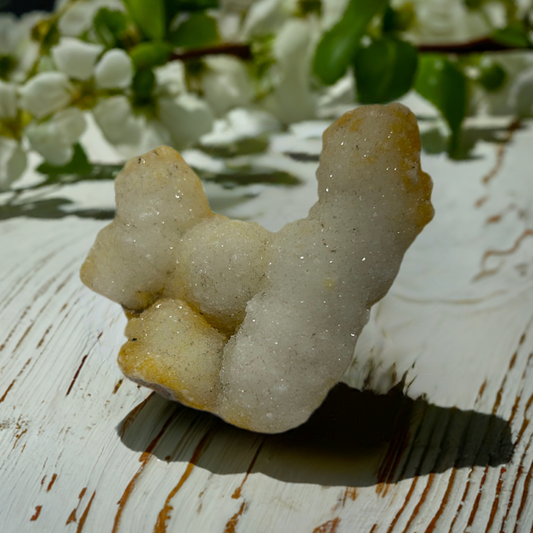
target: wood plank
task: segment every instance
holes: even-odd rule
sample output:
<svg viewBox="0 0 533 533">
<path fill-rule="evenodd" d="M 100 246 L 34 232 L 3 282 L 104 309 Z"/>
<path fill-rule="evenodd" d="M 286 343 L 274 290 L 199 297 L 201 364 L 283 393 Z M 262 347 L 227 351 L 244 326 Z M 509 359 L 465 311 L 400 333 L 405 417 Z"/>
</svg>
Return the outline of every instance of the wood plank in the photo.
<svg viewBox="0 0 533 533">
<path fill-rule="evenodd" d="M 533 527 L 533 500 L 530 495 L 533 470 L 533 429 L 529 423 L 533 401 L 533 221 L 529 163 L 533 129 L 515 131 L 505 150 L 488 142 L 478 145 L 478 159 L 455 163 L 442 156 L 425 156 L 424 164 L 435 180 L 436 219 L 409 251 L 393 289 L 374 310 L 356 351 L 356 362 L 345 380 L 362 389 L 375 389 L 381 395 L 338 387 L 307 425 L 284 435 L 265 436 L 236 429 L 211 416 L 172 403 L 123 379 L 115 362 L 126 322 L 119 307 L 83 288 L 76 272 L 103 221 L 77 216 L 39 220 L 37 211 L 1 220 L 0 335 L 0 522 L 3 531 L 216 532 L 402 533 L 413 532 L 530 532 Z M 303 214 L 314 199 L 313 162 L 296 162 L 278 153 L 269 156 L 299 175 L 305 183 L 297 189 L 260 188 L 255 198 L 231 203 L 227 192 L 210 187 L 211 198 L 227 214 L 256 219 L 272 230 Z M 406 373 L 406 389 L 384 393 Z M 80 190 L 69 188 L 55 193 L 60 198 Z M 105 188 L 103 204 L 109 205 L 111 191 Z M 293 137 L 278 142 L 280 153 Z"/>
</svg>

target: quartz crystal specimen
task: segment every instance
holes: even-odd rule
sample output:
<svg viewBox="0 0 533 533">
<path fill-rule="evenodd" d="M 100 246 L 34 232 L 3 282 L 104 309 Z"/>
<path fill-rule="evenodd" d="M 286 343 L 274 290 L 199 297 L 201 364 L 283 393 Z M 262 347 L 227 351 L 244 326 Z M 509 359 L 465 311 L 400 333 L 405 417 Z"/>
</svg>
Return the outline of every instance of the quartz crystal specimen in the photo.
<svg viewBox="0 0 533 533">
<path fill-rule="evenodd" d="M 420 168 L 420 140 L 415 116 L 401 104 L 361 107 L 342 116 L 325 131 L 317 176 L 319 199 L 306 218 L 289 224 L 274 234 L 255 223 L 232 220 L 211 212 L 199 179 L 176 151 L 164 146 L 129 161 L 115 181 L 117 213 L 114 221 L 100 232 L 81 270 L 82 281 L 91 289 L 121 304 L 128 314 L 127 339 L 117 359 L 126 377 L 191 407 L 209 411 L 242 428 L 269 433 L 281 432 L 304 423 L 351 364 L 358 335 L 367 321 L 370 307 L 386 294 L 398 271 L 405 251 L 434 214 L 430 199 L 432 181 Z"/>
</svg>

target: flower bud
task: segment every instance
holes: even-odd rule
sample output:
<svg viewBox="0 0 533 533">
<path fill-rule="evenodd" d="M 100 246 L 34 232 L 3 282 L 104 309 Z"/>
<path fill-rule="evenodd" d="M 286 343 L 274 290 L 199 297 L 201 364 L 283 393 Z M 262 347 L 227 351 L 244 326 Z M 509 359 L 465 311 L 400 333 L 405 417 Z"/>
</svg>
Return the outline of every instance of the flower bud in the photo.
<svg viewBox="0 0 533 533">
<path fill-rule="evenodd" d="M 57 45 L 50 50 L 54 61 L 58 69 L 66 74 L 70 77 L 82 80 L 87 80 L 92 77 L 96 61 L 103 49 L 102 45 L 87 43 L 71 37 L 63 37 Z"/>
<path fill-rule="evenodd" d="M 278 31 L 280 27 L 289 16 L 289 11 L 284 9 L 283 0 L 259 0 L 251 4 L 247 12 L 243 25 L 243 31 L 246 36 L 256 36 L 272 34 Z"/>
<path fill-rule="evenodd" d="M 0 80 L 0 119 L 5 119 L 14 118 L 17 113 L 17 86 L 14 84 L 4 82 Z"/>
<path fill-rule="evenodd" d="M 142 119 L 133 114 L 130 103 L 125 96 L 115 96 L 100 101 L 93 110 L 93 115 L 102 132 L 108 141 L 113 144 L 136 144 L 140 141 L 142 130 Z"/>
<path fill-rule="evenodd" d="M 315 44 L 313 26 L 303 19 L 291 19 L 285 23 L 276 38 L 273 47 L 273 54 L 276 61 L 276 74 L 277 82 L 273 93 L 264 100 L 264 106 L 284 123 L 291 123 L 315 118 L 317 101 L 316 95 L 311 91 L 310 81 L 311 67 L 311 60 Z"/>
<path fill-rule="evenodd" d="M 20 106 L 27 110 L 37 118 L 41 118 L 66 106 L 70 103 L 72 87 L 68 79 L 67 75 L 61 72 L 43 72 L 30 79 L 24 86 L 19 89 L 20 101 Z"/>
<path fill-rule="evenodd" d="M 230 109 L 239 106 L 243 107 L 249 104 L 253 97 L 253 89 L 245 67 L 243 63 L 237 59 L 226 56 L 215 56 L 206 59 L 206 64 L 208 68 L 202 78 L 202 87 L 205 98 L 211 108 L 217 116 L 221 116 Z"/>
<path fill-rule="evenodd" d="M 154 69 L 154 73 L 156 77 L 157 93 L 162 96 L 178 96 L 178 95 L 186 92 L 186 88 L 185 69 L 184 64 L 179 60 L 169 62 L 162 66 Z"/>
<path fill-rule="evenodd" d="M 96 2 L 74 2 L 59 19 L 58 26 L 60 33 L 67 36 L 78 36 L 84 31 L 90 28 L 94 17 L 101 5 Z"/>
<path fill-rule="evenodd" d="M 14 139 L 4 137 L 0 137 L 0 191 L 9 189 L 10 185 L 17 179 L 19 178 L 26 168 L 27 160 L 26 152 L 25 152 L 20 144 Z"/>
<path fill-rule="evenodd" d="M 195 96 L 191 94 L 183 94 L 175 98 L 161 98 L 159 101 L 159 118 L 164 125 L 169 131 L 173 139 L 177 146 L 182 147 L 188 146 L 195 143 L 204 134 L 212 130 L 213 122 L 213 115 L 206 103 Z"/>
<path fill-rule="evenodd" d="M 0 55 L 14 55 L 22 37 L 17 18 L 11 13 L 2 13 L 0 16 Z"/>
<path fill-rule="evenodd" d="M 530 117 L 533 112 L 533 68 L 528 69 L 518 75 L 515 81 L 512 85 L 509 92 L 509 103 L 515 114 L 522 117 L 525 116 Z"/>
<path fill-rule="evenodd" d="M 111 49 L 104 54 L 96 66 L 95 71 L 95 77 L 97 85 L 102 88 L 127 88 L 131 83 L 133 75 L 133 66 L 132 61 L 128 54 L 123 50 L 119 49 Z"/>
<path fill-rule="evenodd" d="M 73 146 L 85 130 L 86 122 L 82 112 L 77 108 L 72 107 L 56 113 L 49 121 L 39 124 L 34 124 L 27 127 L 26 134 L 33 149 L 40 153 L 50 163 L 57 166 L 64 165 L 72 159 L 73 153 Z"/>
</svg>

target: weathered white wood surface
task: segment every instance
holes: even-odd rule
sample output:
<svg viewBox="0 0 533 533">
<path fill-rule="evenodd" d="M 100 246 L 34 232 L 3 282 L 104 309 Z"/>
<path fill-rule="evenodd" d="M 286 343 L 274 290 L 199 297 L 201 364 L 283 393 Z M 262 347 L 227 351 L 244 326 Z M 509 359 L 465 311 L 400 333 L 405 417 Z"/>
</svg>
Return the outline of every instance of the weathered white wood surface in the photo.
<svg viewBox="0 0 533 533">
<path fill-rule="evenodd" d="M 265 436 L 238 430 L 211 416 L 169 402 L 122 379 L 115 362 L 126 322 L 119 307 L 83 288 L 77 271 L 97 232 L 105 223 L 83 208 L 112 208 L 111 184 L 83 184 L 58 190 L 34 205 L 5 212 L 0 227 L 0 531 L 5 532 L 243 532 L 367 533 L 418 532 L 529 532 L 533 529 L 532 452 L 533 427 L 529 424 L 533 394 L 533 187 L 531 180 L 533 129 L 516 130 L 505 146 L 481 141 L 472 160 L 455 163 L 442 156 L 425 156 L 424 167 L 434 177 L 436 217 L 409 252 L 393 289 L 376 308 L 358 346 L 356 362 L 346 380 L 359 388 L 368 387 L 384 392 L 405 373 L 407 394 L 397 391 L 381 396 L 339 388 L 306 426 L 283 436 Z M 314 200 L 313 162 L 297 162 L 279 154 L 280 150 L 319 151 L 320 141 L 293 136 L 274 141 L 274 152 L 265 157 L 271 166 L 289 167 L 306 182 L 295 189 L 252 187 L 257 197 L 247 198 L 250 188 L 228 192 L 208 186 L 214 209 L 233 216 L 256 219 L 272 230 L 304 214 Z"/>
</svg>

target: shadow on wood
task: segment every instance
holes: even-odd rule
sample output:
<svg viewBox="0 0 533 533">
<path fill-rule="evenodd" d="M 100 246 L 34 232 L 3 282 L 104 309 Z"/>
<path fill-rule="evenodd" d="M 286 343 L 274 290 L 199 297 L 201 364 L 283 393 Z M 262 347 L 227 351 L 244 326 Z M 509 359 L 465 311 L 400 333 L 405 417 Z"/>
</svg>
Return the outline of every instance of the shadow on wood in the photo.
<svg viewBox="0 0 533 533">
<path fill-rule="evenodd" d="M 135 451 L 150 453 L 165 461 L 193 462 L 198 467 L 220 475 L 255 471 L 282 481 L 332 486 L 368 486 L 380 483 L 390 483 L 421 475 L 444 472 L 449 469 L 477 466 L 495 466 L 509 462 L 512 456 L 513 446 L 509 423 L 498 416 L 450 408 L 441 408 L 422 399 L 412 400 L 395 388 L 386 395 L 358 391 L 341 384 L 332 390 L 323 404 L 304 425 L 283 434 L 266 435 L 245 431 L 227 424 L 215 416 L 197 411 L 166 400 L 154 393 L 127 415 L 116 430 L 123 444 Z"/>
<path fill-rule="evenodd" d="M 72 209 L 74 203 L 70 200 L 63 198 L 47 198 L 28 201 L 18 204 L 6 204 L 0 205 L 0 220 L 5 220 L 20 217 L 25 217 L 41 219 L 59 219 L 71 216 L 75 216 L 79 218 L 87 218 L 99 220 L 110 220 L 114 218 L 115 214 L 115 209 Z"/>
</svg>

